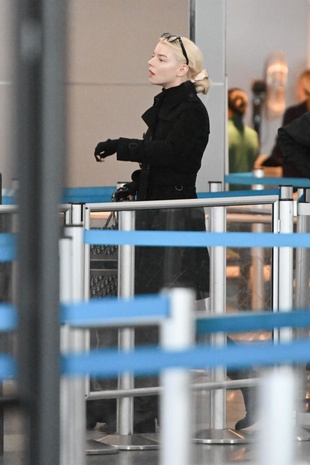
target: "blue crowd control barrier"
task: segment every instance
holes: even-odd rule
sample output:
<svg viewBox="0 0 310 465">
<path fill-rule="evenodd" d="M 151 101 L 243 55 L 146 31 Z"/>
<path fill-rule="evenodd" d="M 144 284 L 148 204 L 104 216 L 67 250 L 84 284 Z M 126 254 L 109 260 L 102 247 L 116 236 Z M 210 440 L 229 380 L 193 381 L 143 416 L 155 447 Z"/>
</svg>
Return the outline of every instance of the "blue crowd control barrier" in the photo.
<svg viewBox="0 0 310 465">
<path fill-rule="evenodd" d="M 0 354 L 0 381 L 2 381 L 16 378 L 17 372 L 16 362 L 14 358 L 10 355 L 6 354 Z"/>
<path fill-rule="evenodd" d="M 138 376 L 146 376 L 158 373 L 162 370 L 173 368 L 196 369 L 205 369 L 223 366 L 233 370 L 250 368 L 254 365 L 261 366 L 270 366 L 282 364 L 297 364 L 309 362 L 310 340 L 300 340 L 296 342 L 274 345 L 270 343 L 250 344 L 246 344 L 229 346 L 222 348 L 212 348 L 205 345 L 197 346 L 193 349 L 176 351 L 165 351 L 157 347 L 139 349 L 129 352 L 121 352 L 112 349 L 93 351 L 86 354 L 73 354 L 63 355 L 61 361 L 61 371 L 63 375 L 72 376 L 95 376 L 104 378 L 115 377 L 124 372 L 130 372 Z"/>
<path fill-rule="evenodd" d="M 108 186 L 104 187 L 85 187 L 69 188 L 65 188 L 63 194 L 63 203 L 79 202 L 84 203 L 96 203 L 109 202 L 111 201 L 111 197 L 116 188 L 115 186 Z"/>
<path fill-rule="evenodd" d="M 203 193 L 205 192 L 200 192 L 197 194 L 198 198 L 223 198 L 244 197 L 249 196 L 253 197 L 270 196 L 275 195 L 279 195 L 279 188 L 275 189 L 253 190 L 228 191 L 215 192 L 209 193 L 210 192 Z"/>
<path fill-rule="evenodd" d="M 296 311 L 286 312 L 279 311 L 275 313 L 271 312 L 258 313 L 248 312 L 240 314 L 231 314 L 220 316 L 208 316 L 196 319 L 196 329 L 198 334 L 203 334 L 219 332 L 239 332 L 271 330 L 274 328 L 282 328 L 286 327 L 295 328 L 305 328 L 310 327 L 310 309 L 300 309 Z"/>
<path fill-rule="evenodd" d="M 62 199 L 62 203 L 101 203 L 110 202 L 112 195 L 116 188 L 115 186 L 101 186 L 97 187 L 80 187 L 64 188 Z M 206 192 L 198 192 L 197 194 L 198 198 L 231 197 L 241 196 L 276 195 L 279 193 L 279 189 L 268 189 L 270 190 L 258 191 L 258 192 L 251 190 L 246 191 L 218 192 L 214 193 Z M 17 204 L 16 193 L 13 189 L 2 189 L 2 205 L 13 205 Z M 238 184 L 254 184 L 250 181 L 254 178 L 256 180 L 255 185 L 260 178 L 256 178 L 249 173 L 244 173 L 248 176 L 242 176 L 241 182 L 238 181 Z M 235 175 L 227 175 L 225 179 L 227 183 L 230 182 L 230 176 L 232 176 L 232 183 L 235 183 Z M 274 178 L 277 179 L 283 179 L 287 185 L 291 179 L 296 183 L 296 178 Z M 279 182 L 275 183 L 267 183 L 271 185 L 279 184 Z M 303 187 L 298 184 L 298 186 Z"/>
<path fill-rule="evenodd" d="M 17 256 L 17 242 L 16 235 L 15 235 L 11 233 L 0 233 L 0 262 L 9 262 L 15 260 Z"/>
<path fill-rule="evenodd" d="M 268 177 L 270 176 L 263 177 L 259 177 L 255 176 L 250 172 L 246 172 L 244 173 L 233 173 L 225 175 L 224 182 L 230 184 L 256 185 L 258 184 L 263 185 L 271 186 L 278 185 L 288 185 L 301 188 L 304 187 L 310 187 L 310 178 L 302 178 L 280 177 Z"/>
<path fill-rule="evenodd" d="M 273 247 L 295 247 L 310 248 L 310 233 L 283 233 L 279 234 L 271 233 L 264 233 L 244 232 L 240 233 L 234 232 L 221 233 L 203 232 L 175 231 L 125 231 L 103 230 L 86 230 L 84 233 L 84 242 L 87 244 L 94 244 L 103 245 L 107 244 L 120 245 L 157 246 L 193 247 L 214 246 L 243 247 L 262 247 L 266 248 Z"/>
<path fill-rule="evenodd" d="M 61 306 L 61 319 L 62 323 L 67 323 L 73 326 L 84 326 L 88 327 L 95 326 L 99 326 L 101 321 L 104 321 L 104 325 L 125 325 L 134 324 L 138 322 L 142 322 L 146 324 L 157 319 L 167 318 L 169 315 L 169 302 L 168 297 L 161 295 L 155 295 L 153 296 L 140 296 L 130 299 L 109 298 L 93 299 L 91 301 Z"/>
<path fill-rule="evenodd" d="M 13 331 L 17 329 L 18 320 L 16 307 L 12 306 L 14 305 L 4 303 L 0 304 L 0 332 L 2 332 Z"/>
</svg>

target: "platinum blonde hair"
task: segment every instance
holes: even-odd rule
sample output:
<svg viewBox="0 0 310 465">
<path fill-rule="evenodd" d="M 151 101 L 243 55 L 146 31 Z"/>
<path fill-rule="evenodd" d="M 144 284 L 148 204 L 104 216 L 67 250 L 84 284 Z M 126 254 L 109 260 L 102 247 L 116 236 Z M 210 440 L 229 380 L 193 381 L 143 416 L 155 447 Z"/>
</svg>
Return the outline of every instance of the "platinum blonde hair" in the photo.
<svg viewBox="0 0 310 465">
<path fill-rule="evenodd" d="M 189 39 L 185 37 L 181 37 L 183 44 L 187 54 L 189 63 L 188 64 L 189 69 L 188 74 L 189 79 L 194 83 L 197 93 L 201 93 L 205 94 L 209 91 L 210 85 L 210 80 L 207 71 L 203 67 L 203 58 L 202 54 L 200 50 L 194 42 Z M 174 42 L 170 42 L 165 38 L 161 36 L 160 41 L 165 43 L 173 50 L 175 55 L 177 59 L 181 63 L 185 63 L 185 58 L 180 45 L 179 40 L 175 40 Z"/>
</svg>

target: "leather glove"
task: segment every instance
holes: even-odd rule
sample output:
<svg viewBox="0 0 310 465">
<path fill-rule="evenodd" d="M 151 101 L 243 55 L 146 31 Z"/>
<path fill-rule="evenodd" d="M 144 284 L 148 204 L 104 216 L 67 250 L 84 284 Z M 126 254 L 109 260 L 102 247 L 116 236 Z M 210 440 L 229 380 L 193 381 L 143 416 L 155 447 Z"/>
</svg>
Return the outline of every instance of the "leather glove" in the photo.
<svg viewBox="0 0 310 465">
<path fill-rule="evenodd" d="M 108 156 L 112 155 L 117 152 L 118 139 L 113 140 L 109 139 L 106 140 L 106 141 L 98 143 L 95 149 L 94 155 L 97 161 L 101 162 L 100 161 L 104 159 Z"/>
</svg>

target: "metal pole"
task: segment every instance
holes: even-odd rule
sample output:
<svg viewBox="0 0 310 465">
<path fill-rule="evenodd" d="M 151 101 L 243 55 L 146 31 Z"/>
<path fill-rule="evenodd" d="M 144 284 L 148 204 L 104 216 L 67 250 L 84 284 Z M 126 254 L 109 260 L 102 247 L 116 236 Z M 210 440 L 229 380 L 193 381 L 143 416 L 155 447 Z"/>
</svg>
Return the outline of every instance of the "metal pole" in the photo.
<svg viewBox="0 0 310 465">
<path fill-rule="evenodd" d="M 133 434 L 133 397 L 127 396 L 117 399 L 117 430 L 116 434 L 103 437 L 100 441 L 108 445 L 114 446 L 121 450 L 132 450 L 155 449 L 159 447 L 158 441 L 150 439 L 138 434 Z M 134 296 L 134 246 L 128 245 L 123 245 L 119 247 L 118 258 L 118 295 L 123 298 L 129 298 Z M 130 351 L 134 349 L 134 329 L 130 328 L 124 328 L 119 330 L 119 341 L 118 339 L 119 348 L 123 351 Z M 119 229 L 126 231 L 135 230 L 135 211 L 119 211 Z M 124 373 L 119 377 L 118 386 L 120 390 L 132 389 L 134 386 L 134 378 L 132 373 Z M 123 205 L 131 202 L 124 202 Z"/>
<path fill-rule="evenodd" d="M 64 383 L 67 385 L 68 405 L 67 419 L 63 420 L 67 423 L 65 427 L 72 430 L 70 434 L 70 443 L 65 445 L 68 451 L 68 455 L 66 465 L 84 465 L 85 461 L 85 446 L 86 416 L 85 393 L 85 379 L 73 378 Z M 83 227 L 81 223 L 80 225 L 65 226 L 64 235 L 70 239 L 71 243 L 70 268 L 70 302 L 78 302 L 84 300 L 84 258 Z M 65 335 L 68 340 L 62 342 L 69 352 L 80 351 L 84 351 L 86 347 L 85 331 L 81 329 L 64 328 Z M 65 465 L 64 461 L 61 465 Z M 62 411 L 62 414 L 66 413 Z"/>
<path fill-rule="evenodd" d="M 226 312 L 226 247 L 215 247 L 211 249 L 210 271 L 211 291 L 210 295 L 211 301 L 211 312 L 218 314 L 222 314 Z M 224 429 L 226 425 L 226 390 L 217 390 L 212 392 L 211 413 L 211 429 Z M 226 228 L 226 208 L 220 206 L 211 208 L 211 232 L 225 232 Z M 214 370 L 212 374 L 212 381 L 224 381 L 226 377 L 226 369 L 219 367 Z M 217 346 L 224 346 L 226 343 L 226 336 L 223 332 L 212 336 L 213 343 Z M 210 192 L 217 192 L 221 190 L 222 186 L 221 182 L 215 183 L 210 183 Z"/>
<path fill-rule="evenodd" d="M 294 376 L 292 370 L 287 367 L 276 368 L 264 377 L 260 394 L 260 403 L 261 427 L 258 434 L 258 465 L 293 465 L 295 463 L 294 431 L 292 417 L 292 413 L 294 404 L 295 384 Z"/>
<path fill-rule="evenodd" d="M 279 250 L 279 310 L 283 312 L 288 312 L 292 311 L 293 305 L 293 247 L 281 247 Z M 293 233 L 294 215 L 293 188 L 290 186 L 281 186 L 280 189 L 279 214 L 279 233 Z M 280 343 L 289 343 L 293 338 L 293 332 L 292 328 L 283 328 L 278 330 L 278 336 Z M 296 436 L 299 441 L 309 440 L 309 433 L 302 428 L 295 427 L 296 431 Z M 285 368 L 291 372 L 291 376 L 294 377 L 293 367 L 289 366 Z M 292 424 L 293 422 L 293 410 L 292 412 Z"/>
<path fill-rule="evenodd" d="M 265 309 L 264 308 L 264 249 L 260 248 L 252 248 L 251 252 L 252 254 L 252 264 L 253 268 L 252 283 L 252 306 L 253 310 L 257 311 Z M 264 225 L 260 223 L 254 223 L 252 226 L 252 232 L 263 232 L 264 228 Z M 253 174 L 259 178 L 264 176 L 264 171 L 260 169 L 253 170 Z M 265 186 L 258 184 L 253 185 L 253 190 L 263 190 Z M 263 205 L 258 205 L 255 207 L 259 210 Z"/>
<path fill-rule="evenodd" d="M 211 393 L 211 410 L 210 429 L 201 431 L 195 434 L 194 442 L 206 444 L 225 444 L 244 443 L 249 442 L 249 439 L 231 429 L 226 429 L 226 389 L 219 389 Z M 211 312 L 218 314 L 222 314 L 226 312 L 226 247 L 212 247 L 210 254 L 210 301 Z M 212 206 L 210 216 L 210 232 L 226 232 L 226 211 L 225 206 Z M 219 383 L 223 383 L 226 378 L 226 368 L 219 367 L 211 372 L 212 382 Z M 226 334 L 219 333 L 212 336 L 212 342 L 218 346 L 224 346 L 226 343 Z M 210 192 L 219 192 L 222 187 L 222 182 L 214 182 L 210 184 Z"/>
<path fill-rule="evenodd" d="M 279 307 L 280 311 L 291 311 L 293 306 L 293 249 L 290 247 L 281 247 L 279 250 Z M 279 233 L 289 233 L 293 232 L 293 199 L 284 195 L 284 198 L 280 197 L 279 220 Z M 289 342 L 292 338 L 292 330 L 289 328 L 279 329 L 280 341 L 283 342 Z"/>
<path fill-rule="evenodd" d="M 134 246 L 125 245 L 120 247 L 119 248 L 119 267 L 118 272 L 119 296 L 125 298 L 131 298 L 134 294 Z M 125 397 L 118 400 L 117 419 L 117 431 L 122 435 L 128 435 L 133 433 L 133 398 Z M 121 350 L 130 351 L 134 349 L 134 329 L 131 328 L 119 329 L 119 346 Z M 127 231 L 134 230 L 135 214 L 134 212 L 119 212 L 119 229 Z M 133 375 L 129 373 L 123 373 L 119 379 L 119 389 L 129 389 L 134 387 L 134 382 Z"/>
<path fill-rule="evenodd" d="M 161 414 L 160 435 L 161 439 L 160 462 L 163 465 L 188 465 L 191 461 L 193 456 L 192 451 L 192 422 L 191 375 L 190 370 L 173 368 L 175 369 L 164 370 L 161 374 L 161 383 L 163 387 L 163 393 L 161 397 Z M 162 325 L 161 332 L 161 345 L 163 349 L 170 350 L 183 350 L 192 346 L 194 342 L 194 291 L 180 288 L 170 291 L 171 301 L 171 313 L 169 318 L 165 319 Z"/>
<path fill-rule="evenodd" d="M 65 131 L 64 116 L 64 38 L 65 0 L 20 0 L 16 8 L 16 69 L 14 73 L 16 80 L 16 132 L 18 136 L 16 144 L 16 158 L 19 168 L 19 195 L 18 200 L 20 209 L 19 258 L 19 293 L 18 297 L 19 319 L 19 376 L 18 380 L 21 392 L 22 404 L 27 414 L 27 430 L 29 435 L 27 459 L 31 465 L 54 465 L 59 463 L 59 278 L 58 243 L 60 234 L 58 210 L 61 201 L 64 153 L 64 135 Z"/>
</svg>

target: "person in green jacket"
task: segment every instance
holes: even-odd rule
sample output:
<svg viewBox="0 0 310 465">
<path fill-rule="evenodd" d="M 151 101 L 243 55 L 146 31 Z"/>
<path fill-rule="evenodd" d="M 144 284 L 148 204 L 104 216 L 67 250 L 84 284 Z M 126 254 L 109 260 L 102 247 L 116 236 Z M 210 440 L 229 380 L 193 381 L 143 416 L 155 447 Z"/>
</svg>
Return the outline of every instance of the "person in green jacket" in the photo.
<svg viewBox="0 0 310 465">
<path fill-rule="evenodd" d="M 231 88 L 228 92 L 228 123 L 227 127 L 228 135 L 229 172 L 230 173 L 239 173 L 253 171 L 254 163 L 259 153 L 259 141 L 257 132 L 244 123 L 244 116 L 247 110 L 248 104 L 248 98 L 246 93 L 241 88 Z M 230 190 L 236 190 L 249 189 L 250 187 L 245 185 L 230 184 Z"/>
</svg>

